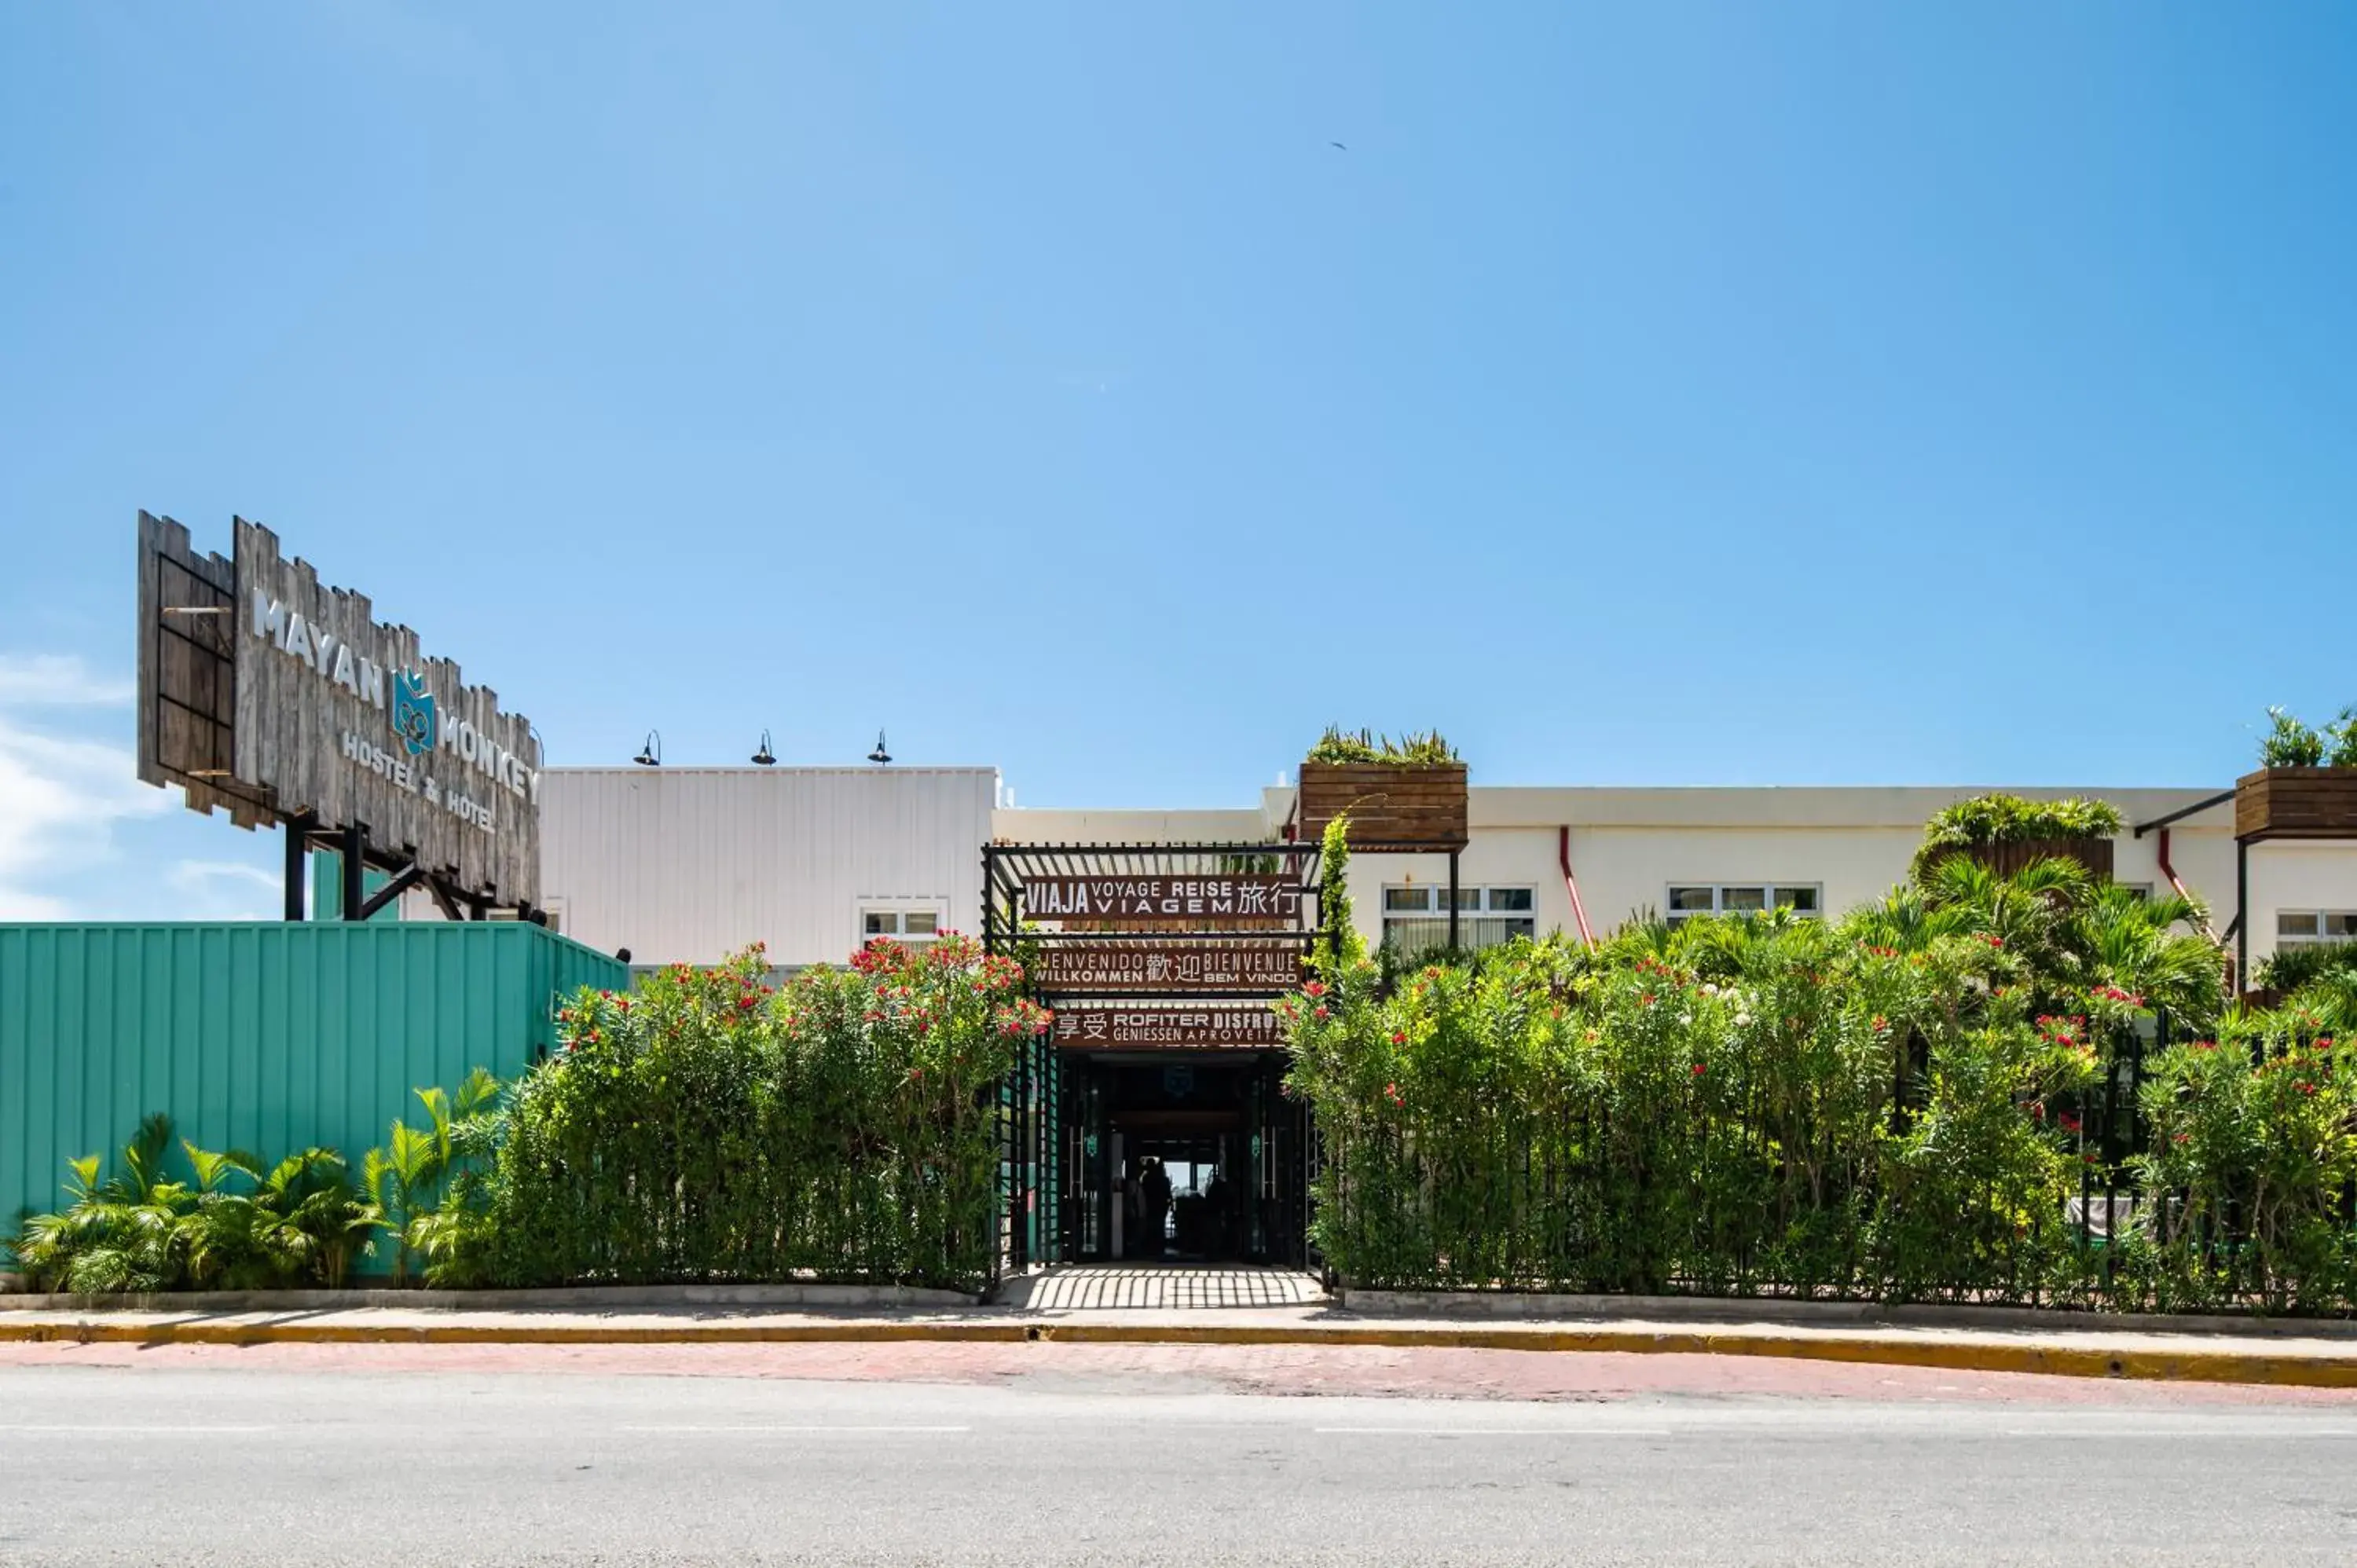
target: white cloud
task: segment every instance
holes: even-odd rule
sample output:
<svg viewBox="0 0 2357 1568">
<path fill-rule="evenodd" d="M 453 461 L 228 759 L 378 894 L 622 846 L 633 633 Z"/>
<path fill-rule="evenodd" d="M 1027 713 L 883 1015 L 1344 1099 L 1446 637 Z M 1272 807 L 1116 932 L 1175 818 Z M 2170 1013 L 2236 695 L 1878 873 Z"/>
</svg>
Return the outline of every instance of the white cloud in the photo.
<svg viewBox="0 0 2357 1568">
<path fill-rule="evenodd" d="M 167 875 L 167 883 L 184 898 L 187 908 L 185 918 L 199 919 L 275 919 L 282 911 L 283 888 L 281 876 L 253 865 L 231 862 L 181 860 Z"/>
<path fill-rule="evenodd" d="M 34 705 L 106 706 L 119 700 L 115 687 L 91 676 L 80 659 L 43 655 L 0 655 L 0 918 L 50 920 L 91 915 L 87 879 L 92 871 L 119 857 L 114 829 L 125 821 L 155 817 L 173 808 L 172 797 L 136 780 L 135 756 L 121 745 L 29 727 L 16 721 L 12 711 Z"/>
<path fill-rule="evenodd" d="M 56 922 L 71 918 L 71 910 L 62 900 L 0 885 L 0 921 L 23 922 Z"/>
<path fill-rule="evenodd" d="M 79 656 L 0 652 L 0 707 L 40 705 L 118 707 L 131 703 L 135 693 L 129 680 L 97 675 Z"/>
</svg>

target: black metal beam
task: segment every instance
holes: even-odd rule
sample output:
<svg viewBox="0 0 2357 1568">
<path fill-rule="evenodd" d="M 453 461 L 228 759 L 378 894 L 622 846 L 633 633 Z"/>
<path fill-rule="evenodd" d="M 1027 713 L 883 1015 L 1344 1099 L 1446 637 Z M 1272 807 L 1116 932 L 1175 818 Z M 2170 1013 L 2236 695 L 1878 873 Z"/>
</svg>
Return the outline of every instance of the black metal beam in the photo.
<svg viewBox="0 0 2357 1568">
<path fill-rule="evenodd" d="M 363 921 L 372 918 L 406 891 L 425 879 L 427 874 L 422 865 L 413 863 L 395 874 L 386 885 L 362 901 L 357 918 Z"/>
<path fill-rule="evenodd" d="M 2200 801 L 2147 822 L 2136 825 L 2132 832 L 2132 837 L 2140 839 L 2147 832 L 2174 823 L 2190 816 L 2233 800 L 2236 794 L 2235 790 L 2228 789 Z"/>
<path fill-rule="evenodd" d="M 453 922 L 461 922 L 467 918 L 461 911 L 453 890 L 443 877 L 429 873 L 426 877 L 426 886 L 429 893 L 447 919 Z"/>
<path fill-rule="evenodd" d="M 2235 982 L 2237 993 L 2250 989 L 2249 944 L 2248 842 L 2238 837 L 2236 842 L 2237 922 L 2237 962 Z"/>
</svg>

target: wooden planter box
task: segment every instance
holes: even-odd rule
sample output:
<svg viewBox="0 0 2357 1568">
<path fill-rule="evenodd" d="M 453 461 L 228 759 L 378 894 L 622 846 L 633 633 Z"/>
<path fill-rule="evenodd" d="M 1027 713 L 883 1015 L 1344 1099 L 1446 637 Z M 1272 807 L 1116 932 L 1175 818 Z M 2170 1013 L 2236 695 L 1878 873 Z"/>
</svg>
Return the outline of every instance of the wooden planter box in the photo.
<svg viewBox="0 0 2357 1568">
<path fill-rule="evenodd" d="M 1300 841 L 1316 841 L 1334 817 L 1349 812 L 1351 843 L 1357 846 L 1414 846 L 1420 849 L 1462 849 L 1469 841 L 1468 779 L 1465 764 L 1335 764 L 1305 761 L 1300 767 L 1297 832 Z"/>
<path fill-rule="evenodd" d="M 1967 847 L 1964 851 L 2000 875 L 2014 875 L 2040 859 L 2061 858 L 2077 861 L 2099 880 L 2112 879 L 2115 867 L 2115 843 L 2109 837 L 2028 840 Z"/>
<path fill-rule="evenodd" d="M 2238 779 L 2235 789 L 2235 837 L 2245 842 L 2275 838 L 2357 838 L 2357 768 L 2267 768 Z"/>
</svg>

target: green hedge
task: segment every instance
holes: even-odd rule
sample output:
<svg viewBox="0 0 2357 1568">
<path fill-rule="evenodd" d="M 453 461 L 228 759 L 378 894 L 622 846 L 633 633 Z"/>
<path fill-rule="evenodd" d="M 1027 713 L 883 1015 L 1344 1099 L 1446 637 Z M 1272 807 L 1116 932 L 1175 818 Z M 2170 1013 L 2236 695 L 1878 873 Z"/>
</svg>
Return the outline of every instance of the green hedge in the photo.
<svg viewBox="0 0 2357 1568">
<path fill-rule="evenodd" d="M 2338 1033 L 2345 1005 L 2314 994 L 2273 1015 L 2226 1011 L 2222 956 L 2181 900 L 2144 901 L 2056 860 L 2005 879 L 1969 861 L 1948 860 L 1930 881 L 1833 923 L 1780 916 L 1636 926 L 1594 951 L 1563 940 L 1516 943 L 1469 964 L 1427 966 L 1387 988 L 1363 953 L 1320 950 L 1320 977 L 1280 1007 L 1295 1055 L 1290 1087 L 1308 1099 L 1326 1141 L 1313 1234 L 1330 1268 L 1361 1286 L 1790 1294 L 1889 1299 L 2347 1310 L 2357 1266 L 2346 1196 L 2357 1169 L 2357 1078 Z"/>
<path fill-rule="evenodd" d="M 879 941 L 844 969 L 808 970 L 777 991 L 767 984 L 758 950 L 712 970 L 671 969 L 648 978 L 634 995 L 585 993 L 564 1018 L 565 1049 L 517 1085 L 468 1234 L 451 1246 L 446 1275 L 515 1284 L 815 1279 L 974 1287 L 987 1276 L 995 1231 L 995 1128 L 987 1094 L 1012 1066 L 1017 1046 L 1045 1028 L 1045 1013 L 1019 998 L 1022 967 L 952 933 L 916 950 Z"/>
</svg>

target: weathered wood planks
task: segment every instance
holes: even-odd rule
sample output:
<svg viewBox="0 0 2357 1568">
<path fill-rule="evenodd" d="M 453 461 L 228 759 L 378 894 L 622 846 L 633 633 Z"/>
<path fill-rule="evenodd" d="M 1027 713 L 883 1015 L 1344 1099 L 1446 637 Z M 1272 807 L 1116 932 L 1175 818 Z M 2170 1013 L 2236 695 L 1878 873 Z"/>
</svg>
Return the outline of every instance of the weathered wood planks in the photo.
<svg viewBox="0 0 2357 1568">
<path fill-rule="evenodd" d="M 1334 817 L 1348 812 L 1351 818 L 1350 837 L 1354 845 L 1411 845 L 1438 849 L 1461 849 L 1469 841 L 1468 775 L 1465 764 L 1342 764 L 1305 761 L 1300 767 L 1297 832 L 1303 841 L 1317 839 Z"/>
<path fill-rule="evenodd" d="M 2235 789 L 2235 834 L 2246 843 L 2276 838 L 2357 838 L 2357 768 L 2266 768 L 2238 779 Z"/>
</svg>

